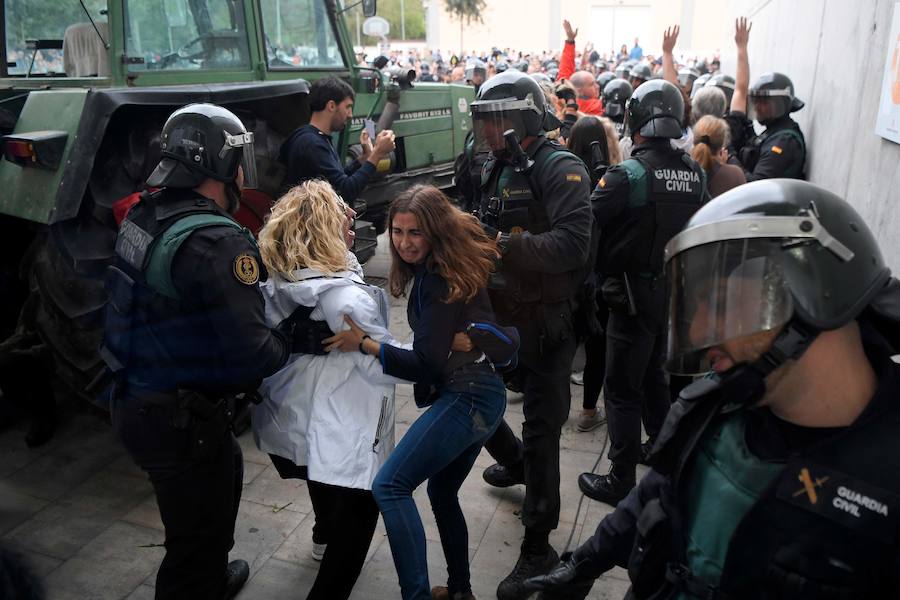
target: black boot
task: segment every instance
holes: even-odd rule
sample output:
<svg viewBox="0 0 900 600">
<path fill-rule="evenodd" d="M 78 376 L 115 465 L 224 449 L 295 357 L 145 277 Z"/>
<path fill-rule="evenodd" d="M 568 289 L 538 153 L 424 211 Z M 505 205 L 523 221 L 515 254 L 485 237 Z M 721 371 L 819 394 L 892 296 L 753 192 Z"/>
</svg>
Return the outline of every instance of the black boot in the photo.
<svg viewBox="0 0 900 600">
<path fill-rule="evenodd" d="M 614 464 L 608 475 L 599 475 L 591 473 L 582 473 L 578 479 L 579 489 L 589 498 L 615 506 L 626 496 L 635 485 L 635 468 L 618 466 Z"/>
<path fill-rule="evenodd" d="M 226 585 L 225 592 L 223 596 L 223 600 L 231 600 L 237 595 L 248 579 L 249 575 L 249 566 L 246 561 L 238 559 L 229 562 L 226 568 Z"/>
<path fill-rule="evenodd" d="M 499 464 L 494 464 L 484 470 L 483 475 L 483 479 L 490 485 L 494 487 L 503 488 L 525 483 L 523 467 L 521 466 L 509 468 Z"/>
<path fill-rule="evenodd" d="M 49 441 L 52 437 L 56 427 L 56 420 L 55 415 L 45 415 L 33 420 L 25 437 L 25 443 L 30 448 L 38 447 Z"/>
<path fill-rule="evenodd" d="M 649 439 L 641 444 L 641 455 L 639 463 L 646 466 L 650 466 L 649 459 L 652 450 L 655 442 L 653 439 Z"/>
<path fill-rule="evenodd" d="M 519 558 L 513 570 L 499 585 L 497 589 L 497 600 L 525 600 L 534 592 L 525 587 L 525 581 L 534 577 L 546 574 L 558 564 L 559 558 L 557 552 L 548 544 L 543 551 L 534 551 L 523 544 Z"/>
</svg>

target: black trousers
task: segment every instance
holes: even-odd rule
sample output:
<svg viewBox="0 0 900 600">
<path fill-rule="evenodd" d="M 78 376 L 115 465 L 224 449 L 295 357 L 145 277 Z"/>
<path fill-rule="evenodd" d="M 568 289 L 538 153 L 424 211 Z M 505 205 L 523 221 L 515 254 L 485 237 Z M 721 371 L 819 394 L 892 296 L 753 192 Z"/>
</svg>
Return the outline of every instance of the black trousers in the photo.
<svg viewBox="0 0 900 600">
<path fill-rule="evenodd" d="M 569 379 L 576 346 L 576 339 L 570 323 L 564 340 L 552 343 L 545 340 L 541 319 L 501 319 L 504 325 L 513 325 L 518 328 L 521 340 L 517 373 L 524 385 L 522 440 L 518 440 L 506 421 L 501 422 L 497 430 L 485 444 L 485 448 L 498 463 L 513 470 L 523 469 L 526 489 L 522 518 L 525 527 L 536 532 L 550 532 L 558 526 L 560 507 L 560 476 L 559 459 L 561 430 L 567 419 L 571 400 Z"/>
<path fill-rule="evenodd" d="M 282 479 L 306 479 L 314 514 L 313 543 L 328 543 L 314 584 L 306 600 L 344 600 L 349 597 L 362 569 L 377 523 L 379 511 L 371 491 L 331 485 L 309 480 L 307 467 L 295 465 L 291 460 L 272 454 L 268 454 Z"/>
<path fill-rule="evenodd" d="M 114 428 L 134 460 L 148 474 L 154 488 L 165 532 L 166 554 L 158 571 L 156 583 L 156 599 L 220 599 L 224 592 L 228 553 L 234 543 L 233 536 L 242 488 L 243 464 L 240 447 L 230 431 L 223 432 L 218 442 L 218 451 L 204 461 L 192 458 L 190 449 L 191 429 L 174 428 L 175 407 L 150 404 L 127 392 L 112 400 L 111 413 Z"/>
<path fill-rule="evenodd" d="M 315 581 L 306 600 L 346 600 L 350 595 L 362 569 L 378 521 L 379 511 L 371 491 L 330 485 L 310 480 L 308 484 L 310 496 L 316 511 L 316 521 L 322 523 L 328 533 L 328 544 Z"/>
<path fill-rule="evenodd" d="M 661 428 L 670 405 L 669 391 L 663 369 L 666 335 L 658 315 L 639 314 L 635 316 L 611 309 L 606 334 L 607 341 L 605 395 L 610 443 L 609 457 L 612 462 L 623 467 L 632 468 L 639 462 L 640 456 L 642 414 L 645 428 L 651 439 L 655 439 Z"/>
</svg>

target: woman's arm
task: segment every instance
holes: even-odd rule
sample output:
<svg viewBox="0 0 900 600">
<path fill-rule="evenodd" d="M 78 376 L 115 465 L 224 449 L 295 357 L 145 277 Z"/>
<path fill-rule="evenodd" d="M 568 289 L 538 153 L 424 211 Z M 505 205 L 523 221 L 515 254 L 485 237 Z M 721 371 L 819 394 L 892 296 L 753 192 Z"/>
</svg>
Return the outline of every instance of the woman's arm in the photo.
<svg viewBox="0 0 900 600">
<path fill-rule="evenodd" d="M 361 350 L 367 354 L 377 355 L 381 362 L 384 373 L 410 381 L 428 383 L 439 379 L 447 362 L 462 304 L 458 302 L 450 304 L 443 302 L 447 294 L 446 282 L 438 276 L 429 274 L 413 290 L 410 300 L 419 304 L 420 312 L 415 330 L 412 349 L 408 350 L 381 343 L 371 338 L 371 334 L 349 319 L 350 331 L 343 331 L 325 341 L 327 350 L 339 349 L 346 352 Z"/>
</svg>

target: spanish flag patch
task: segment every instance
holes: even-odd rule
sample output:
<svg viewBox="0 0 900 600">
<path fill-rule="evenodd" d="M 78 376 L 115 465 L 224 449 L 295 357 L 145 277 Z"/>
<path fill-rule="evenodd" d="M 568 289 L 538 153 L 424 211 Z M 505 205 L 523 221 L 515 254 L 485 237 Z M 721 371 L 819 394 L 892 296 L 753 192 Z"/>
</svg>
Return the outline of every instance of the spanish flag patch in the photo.
<svg viewBox="0 0 900 600">
<path fill-rule="evenodd" d="M 574 182 L 580 182 L 583 180 L 582 179 L 581 175 L 577 174 L 567 174 L 566 177 L 567 181 Z"/>
<path fill-rule="evenodd" d="M 782 148 L 778 146 L 773 146 L 772 149 L 773 152 L 777 154 L 781 155 L 783 152 Z"/>
</svg>

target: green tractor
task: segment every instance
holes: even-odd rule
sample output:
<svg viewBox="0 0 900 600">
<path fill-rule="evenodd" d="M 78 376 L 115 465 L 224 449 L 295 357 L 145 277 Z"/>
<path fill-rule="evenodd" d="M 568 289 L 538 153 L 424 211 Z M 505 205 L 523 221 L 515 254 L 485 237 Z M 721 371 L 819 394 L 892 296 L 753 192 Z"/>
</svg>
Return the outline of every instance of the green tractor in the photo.
<svg viewBox="0 0 900 600">
<path fill-rule="evenodd" d="M 453 165 L 470 127 L 468 105 L 474 91 L 467 86 L 412 82 L 415 72 L 358 66 L 342 14 L 349 8 L 334 0 L 0 0 L 0 18 L 4 39 L 0 47 L 0 217 L 3 259 L 0 263 L 0 341 L 13 332 L 28 332 L 51 355 L 57 377 L 71 390 L 103 406 L 96 398 L 104 367 L 98 353 L 106 301 L 103 275 L 113 256 L 118 221 L 159 158 L 158 135 L 166 118 L 176 107 L 195 102 L 213 102 L 233 110 L 255 134 L 260 187 L 245 194 L 238 220 L 256 231 L 287 183 L 285 166 L 278 161 L 279 146 L 295 128 L 309 121 L 308 81 L 334 74 L 350 82 L 357 94 L 354 119 L 334 140 L 339 156 L 352 161 L 367 118 L 396 133 L 396 151 L 379 165 L 378 174 L 354 206 L 365 221 L 358 221 L 356 252 L 362 263 L 372 255 L 389 201 L 410 184 L 430 183 L 445 189 L 452 187 Z M 362 0 L 365 14 L 374 14 L 374 1 Z"/>
</svg>

